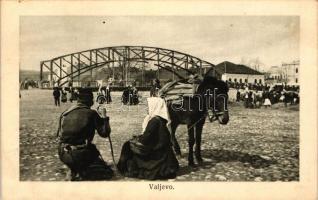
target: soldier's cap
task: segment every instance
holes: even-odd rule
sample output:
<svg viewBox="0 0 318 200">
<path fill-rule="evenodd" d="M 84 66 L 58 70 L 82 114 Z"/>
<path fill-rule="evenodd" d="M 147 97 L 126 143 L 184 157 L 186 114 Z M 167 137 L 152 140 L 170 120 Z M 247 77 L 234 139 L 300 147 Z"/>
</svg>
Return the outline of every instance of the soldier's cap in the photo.
<svg viewBox="0 0 318 200">
<path fill-rule="evenodd" d="M 93 99 L 93 92 L 91 88 L 81 88 L 79 89 L 78 100 L 83 101 L 89 101 Z"/>
</svg>

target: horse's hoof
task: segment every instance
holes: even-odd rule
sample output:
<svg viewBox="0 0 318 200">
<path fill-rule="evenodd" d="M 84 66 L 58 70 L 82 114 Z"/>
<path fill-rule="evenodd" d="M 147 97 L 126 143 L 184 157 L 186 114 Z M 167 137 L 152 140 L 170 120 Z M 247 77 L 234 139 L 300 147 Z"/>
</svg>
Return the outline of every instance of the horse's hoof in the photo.
<svg viewBox="0 0 318 200">
<path fill-rule="evenodd" d="M 190 168 L 196 168 L 197 166 L 193 163 L 195 162 L 189 162 L 188 165 Z"/>
</svg>

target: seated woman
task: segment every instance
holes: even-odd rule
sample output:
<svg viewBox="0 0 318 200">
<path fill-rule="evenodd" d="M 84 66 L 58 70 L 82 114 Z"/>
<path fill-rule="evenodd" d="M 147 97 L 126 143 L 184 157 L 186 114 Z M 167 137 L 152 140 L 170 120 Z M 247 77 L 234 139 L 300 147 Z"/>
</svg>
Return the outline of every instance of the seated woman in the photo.
<svg viewBox="0 0 318 200">
<path fill-rule="evenodd" d="M 143 134 L 132 139 L 124 143 L 121 153 L 119 161 L 117 165 L 118 169 L 124 176 L 150 180 L 174 178 L 176 177 L 176 173 L 179 168 L 179 164 L 173 151 L 171 142 L 169 129 L 170 120 L 167 107 L 165 101 L 158 97 L 152 97 L 147 99 L 148 103 L 148 115 L 145 117 L 143 125 Z"/>
</svg>

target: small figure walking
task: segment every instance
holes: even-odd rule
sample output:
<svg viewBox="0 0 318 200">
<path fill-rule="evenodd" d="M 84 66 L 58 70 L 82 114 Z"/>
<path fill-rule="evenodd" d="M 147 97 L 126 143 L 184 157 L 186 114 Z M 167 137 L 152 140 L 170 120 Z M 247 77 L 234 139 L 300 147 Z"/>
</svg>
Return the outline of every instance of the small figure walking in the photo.
<svg viewBox="0 0 318 200">
<path fill-rule="evenodd" d="M 237 89 L 236 98 L 236 102 L 240 102 L 241 95 L 239 89 Z"/>
<path fill-rule="evenodd" d="M 53 94 L 54 98 L 55 106 L 60 106 L 60 92 L 58 87 L 54 87 L 53 90 Z"/>
</svg>

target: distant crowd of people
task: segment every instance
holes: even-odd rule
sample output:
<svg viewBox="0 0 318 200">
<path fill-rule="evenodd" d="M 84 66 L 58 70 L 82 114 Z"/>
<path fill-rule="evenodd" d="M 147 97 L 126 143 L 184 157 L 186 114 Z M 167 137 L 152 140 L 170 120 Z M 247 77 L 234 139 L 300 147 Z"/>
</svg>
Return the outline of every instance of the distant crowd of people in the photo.
<svg viewBox="0 0 318 200">
<path fill-rule="evenodd" d="M 139 96 L 137 88 L 135 86 L 129 85 L 129 86 L 124 88 L 122 96 L 122 103 L 125 105 L 135 105 L 139 104 Z"/>
<path fill-rule="evenodd" d="M 69 102 L 72 102 L 77 100 L 78 98 L 78 93 L 79 93 L 77 88 L 73 88 L 71 87 L 67 89 L 65 88 L 54 87 L 53 90 L 53 94 L 55 106 L 60 106 L 60 102 L 65 103 L 69 100 Z"/>
<path fill-rule="evenodd" d="M 271 105 L 279 102 L 283 102 L 286 107 L 288 103 L 291 105 L 299 103 L 299 86 L 295 86 L 281 85 L 271 86 L 259 84 L 247 84 L 243 85 L 235 85 L 238 87 L 234 87 L 236 90 L 236 101 L 238 102 L 243 101 L 245 108 L 260 108 L 262 105 L 266 108 L 271 106 Z"/>
<path fill-rule="evenodd" d="M 262 106 L 266 107 L 270 107 L 271 105 L 279 102 L 283 102 L 287 106 L 288 103 L 293 104 L 299 104 L 299 86 L 281 85 L 270 85 L 258 83 L 253 84 L 249 83 L 242 83 L 227 81 L 228 87 L 236 89 L 236 101 L 238 102 L 243 101 L 246 108 L 258 108 Z M 54 103 L 56 106 L 60 106 L 60 102 L 64 103 L 68 101 L 71 102 L 76 101 L 78 97 L 78 88 L 68 87 L 70 88 L 62 88 L 54 87 L 53 89 Z M 122 103 L 125 105 L 135 105 L 139 104 L 140 100 L 140 96 L 136 87 L 132 85 L 128 85 L 128 86 L 124 88 L 121 98 Z M 106 103 L 108 104 L 112 102 L 111 91 L 110 84 L 105 87 L 100 86 L 100 87 L 97 93 L 97 97 L 96 101 L 100 104 Z M 150 97 L 154 97 L 162 87 L 159 79 L 153 79 L 150 90 Z"/>
<path fill-rule="evenodd" d="M 299 86 L 282 84 L 283 85 L 272 85 L 257 83 L 242 83 L 229 81 L 225 81 L 227 82 L 229 88 L 236 89 L 236 101 L 238 102 L 243 101 L 246 108 L 258 108 L 262 106 L 266 107 L 270 107 L 271 105 L 279 102 L 283 102 L 286 107 L 288 103 L 293 104 L 299 104 Z M 53 92 L 54 102 L 55 106 L 60 106 L 61 102 L 63 103 L 76 101 L 78 98 L 79 88 L 74 88 L 70 85 L 68 88 L 64 88 L 54 87 Z M 121 98 L 121 102 L 126 105 L 135 105 L 139 104 L 140 100 L 140 95 L 138 94 L 138 90 L 134 84 L 131 84 L 124 88 Z M 106 103 L 108 104 L 112 102 L 111 91 L 110 83 L 106 86 L 100 86 L 98 90 L 97 95 L 96 101 L 100 104 Z M 153 79 L 151 83 L 150 93 L 150 97 L 155 97 L 158 92 L 162 87 L 159 79 Z M 36 87 L 35 81 L 25 80 L 19 85 L 22 89 L 30 87 Z M 20 99 L 21 97 L 21 93 L 19 93 Z"/>
<path fill-rule="evenodd" d="M 54 102 L 55 106 L 60 106 L 60 102 L 65 103 L 68 101 L 72 103 L 72 102 L 77 100 L 79 91 L 79 90 L 83 88 L 73 88 L 71 87 L 67 88 L 63 88 L 55 87 L 53 88 L 53 92 Z M 135 105 L 139 104 L 140 100 L 140 95 L 138 94 L 138 90 L 135 86 L 129 85 L 123 89 L 123 92 L 121 98 L 121 102 L 125 105 Z M 104 103 L 108 104 L 112 102 L 111 89 L 109 85 L 105 87 L 100 87 L 97 92 L 97 96 L 96 101 L 99 104 L 104 104 Z"/>
<path fill-rule="evenodd" d="M 35 81 L 30 79 L 26 79 L 20 82 L 20 89 L 26 90 L 30 88 L 30 87 L 33 88 L 38 88 L 39 83 L 37 82 L 39 81 Z"/>
<path fill-rule="evenodd" d="M 65 103 L 68 101 L 71 102 L 76 101 L 78 97 L 78 92 L 80 88 L 74 88 L 71 86 L 67 87 L 69 88 L 64 88 L 54 87 L 53 90 L 54 103 L 56 106 L 60 106 L 60 102 Z M 135 105 L 139 104 L 140 100 L 140 94 L 139 96 L 138 90 L 135 84 L 131 84 L 126 87 L 124 87 L 123 92 L 121 98 L 121 102 L 125 105 Z M 111 88 L 109 83 L 107 86 L 100 86 L 98 90 L 97 95 L 96 101 L 100 104 L 106 103 L 108 104 L 112 102 L 111 92 Z M 151 86 L 150 93 L 150 97 L 155 97 L 158 92 L 160 88 L 161 90 L 161 84 L 159 79 L 153 79 Z"/>
<path fill-rule="evenodd" d="M 258 83 L 253 83 L 255 84 L 249 83 L 243 83 L 228 81 L 226 81 L 230 89 L 231 88 L 240 89 L 244 89 L 247 87 L 251 90 L 256 90 L 260 91 L 269 90 L 272 88 L 274 88 L 277 92 L 278 90 L 280 91 L 284 90 L 288 91 L 292 91 L 299 92 L 299 86 L 283 84 L 281 85 L 274 85 L 274 86 L 264 83 L 266 84 Z"/>
</svg>

